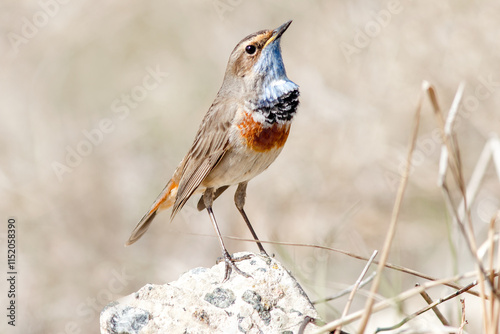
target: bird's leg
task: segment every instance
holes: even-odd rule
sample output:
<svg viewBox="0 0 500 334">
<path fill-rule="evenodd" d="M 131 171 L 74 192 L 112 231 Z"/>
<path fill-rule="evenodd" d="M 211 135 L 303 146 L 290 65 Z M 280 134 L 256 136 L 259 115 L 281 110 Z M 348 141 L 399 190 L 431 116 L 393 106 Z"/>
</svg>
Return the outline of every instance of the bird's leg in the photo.
<svg viewBox="0 0 500 334">
<path fill-rule="evenodd" d="M 245 277 L 251 277 L 250 275 L 242 271 L 236 266 L 235 261 L 228 252 L 224 244 L 223 239 L 217 224 L 212 208 L 213 200 L 214 196 L 214 192 L 213 188 L 207 188 L 203 195 L 204 204 L 208 212 L 213 226 L 217 234 L 222 251 L 223 258 L 225 262 L 225 274 L 223 282 L 227 281 L 229 278 L 233 268 L 236 272 Z M 248 257 L 244 257 L 236 260 L 241 260 L 248 259 Z"/>
<path fill-rule="evenodd" d="M 269 256 L 262 245 L 257 236 L 244 210 L 244 208 L 246 193 L 247 182 L 243 182 L 238 185 L 234 198 L 235 204 L 237 208 L 242 216 L 250 231 L 262 255 Z"/>
</svg>

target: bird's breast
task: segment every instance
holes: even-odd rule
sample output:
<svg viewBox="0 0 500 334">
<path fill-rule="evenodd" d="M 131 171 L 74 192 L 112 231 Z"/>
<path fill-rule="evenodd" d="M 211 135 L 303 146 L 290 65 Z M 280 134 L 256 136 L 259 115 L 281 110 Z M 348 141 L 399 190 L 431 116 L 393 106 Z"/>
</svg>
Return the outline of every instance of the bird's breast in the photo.
<svg viewBox="0 0 500 334">
<path fill-rule="evenodd" d="M 274 149 L 278 149 L 283 147 L 288 137 L 290 129 L 291 121 L 281 122 L 275 122 L 271 124 L 267 123 L 265 119 L 260 120 L 251 112 L 245 111 L 243 116 L 237 125 L 239 133 L 245 145 L 250 149 L 257 152 L 266 152 Z"/>
</svg>

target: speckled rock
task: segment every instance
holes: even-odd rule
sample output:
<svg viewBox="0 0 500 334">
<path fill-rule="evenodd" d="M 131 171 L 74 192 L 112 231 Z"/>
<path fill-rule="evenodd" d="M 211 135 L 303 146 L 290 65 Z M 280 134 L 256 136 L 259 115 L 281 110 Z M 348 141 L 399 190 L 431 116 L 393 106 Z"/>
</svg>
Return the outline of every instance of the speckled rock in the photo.
<svg viewBox="0 0 500 334">
<path fill-rule="evenodd" d="M 184 274 L 176 281 L 163 285 L 147 284 L 137 292 L 111 303 L 101 313 L 100 324 L 102 334 L 129 333 L 140 334 L 169 333 L 297 333 L 306 316 L 317 318 L 317 313 L 307 296 L 297 282 L 278 261 L 258 255 L 252 254 L 251 258 L 237 263 L 239 268 L 253 277 L 246 278 L 233 271 L 229 280 L 223 283 L 224 271 L 224 263 L 220 263 L 211 268 L 196 268 Z M 306 328 L 305 334 L 318 327 L 310 323 Z M 235 257 L 245 256 L 251 253 L 237 253 Z"/>
</svg>

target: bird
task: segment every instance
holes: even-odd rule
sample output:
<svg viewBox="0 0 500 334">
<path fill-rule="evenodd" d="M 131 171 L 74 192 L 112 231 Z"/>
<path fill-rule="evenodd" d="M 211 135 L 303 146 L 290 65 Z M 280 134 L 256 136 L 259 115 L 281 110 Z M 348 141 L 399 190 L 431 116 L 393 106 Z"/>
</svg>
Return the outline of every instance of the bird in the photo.
<svg viewBox="0 0 500 334">
<path fill-rule="evenodd" d="M 174 172 L 172 177 L 147 212 L 138 223 L 125 245 L 132 245 L 147 231 L 152 221 L 160 210 L 172 208 L 171 221 L 194 194 L 202 194 L 197 206 L 200 211 L 206 209 L 219 241 L 225 266 L 224 282 L 228 280 L 233 269 L 238 273 L 246 277 L 251 276 L 237 268 L 236 262 L 245 258 L 233 258 L 227 251 L 212 208 L 213 202 L 230 186 L 237 186 L 234 197 L 234 202 L 250 231 L 262 255 L 268 255 L 258 238 L 244 209 L 247 185 L 249 181 L 269 167 L 281 152 L 290 132 L 290 128 L 299 104 L 299 86 L 287 77 L 281 54 L 281 38 L 292 22 L 291 20 L 276 28 L 263 30 L 251 34 L 241 40 L 231 52 L 227 65 L 222 85 L 201 123 L 191 147 Z"/>
</svg>

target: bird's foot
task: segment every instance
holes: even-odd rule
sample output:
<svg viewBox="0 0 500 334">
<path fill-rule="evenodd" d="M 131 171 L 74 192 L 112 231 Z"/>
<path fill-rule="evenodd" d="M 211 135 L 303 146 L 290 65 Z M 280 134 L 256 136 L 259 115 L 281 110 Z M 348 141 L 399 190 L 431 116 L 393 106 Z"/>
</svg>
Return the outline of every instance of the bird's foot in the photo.
<svg viewBox="0 0 500 334">
<path fill-rule="evenodd" d="M 247 278 L 251 278 L 252 276 L 242 271 L 237 267 L 235 262 L 238 262 L 250 259 L 253 255 L 247 255 L 240 257 L 235 258 L 233 257 L 225 250 L 222 257 L 217 259 L 217 263 L 221 263 L 219 262 L 223 261 L 225 262 L 225 274 L 223 282 L 226 282 L 230 277 L 232 271 L 234 268 L 234 271 L 243 276 Z"/>
</svg>

